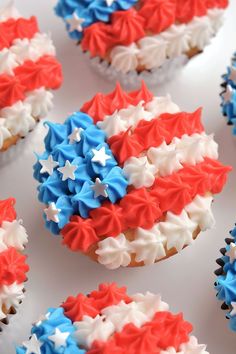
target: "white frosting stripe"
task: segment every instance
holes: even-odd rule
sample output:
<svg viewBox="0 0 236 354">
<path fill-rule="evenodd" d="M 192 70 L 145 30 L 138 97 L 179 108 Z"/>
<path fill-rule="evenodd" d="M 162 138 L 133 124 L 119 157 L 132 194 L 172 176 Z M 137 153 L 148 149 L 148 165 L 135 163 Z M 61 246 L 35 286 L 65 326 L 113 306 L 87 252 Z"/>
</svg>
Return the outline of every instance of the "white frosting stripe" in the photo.
<svg viewBox="0 0 236 354">
<path fill-rule="evenodd" d="M 10 247 L 13 247 L 20 251 L 24 250 L 26 244 L 27 244 L 28 240 L 28 236 L 26 231 L 22 224 L 21 220 L 15 220 L 11 222 L 5 221 L 4 220 L 0 228 L 0 252 L 4 251 L 5 250 Z"/>
<path fill-rule="evenodd" d="M 149 230 L 138 228 L 135 231 L 135 239 L 132 241 L 127 240 L 124 234 L 121 234 L 117 237 L 108 237 L 98 243 L 98 249 L 95 251 L 98 256 L 98 262 L 104 265 L 109 269 L 115 269 L 121 266 L 128 266 L 131 261 L 131 255 L 135 253 L 135 259 L 138 263 L 142 261 L 146 264 L 151 264 L 165 257 L 166 253 L 165 249 L 169 250 L 174 247 L 178 253 L 187 245 L 192 244 L 194 232 L 199 228 L 203 230 L 209 229 L 214 225 L 215 221 L 211 210 L 211 206 L 213 198 L 211 196 L 205 197 L 198 196 L 188 205 L 187 205 L 180 215 L 176 215 L 168 211 L 167 213 L 165 221 L 157 223 Z"/>
<path fill-rule="evenodd" d="M 180 348 L 181 349 L 176 352 L 175 348 L 172 347 L 167 349 L 160 352 L 160 354 L 202 354 L 208 354 L 210 353 L 206 351 L 206 345 L 202 344 L 198 344 L 198 341 L 196 337 L 192 336 L 191 336 L 188 342 L 186 343 L 181 344 Z"/>
<path fill-rule="evenodd" d="M 203 161 L 206 157 L 214 159 L 218 159 L 218 146 L 214 139 L 213 135 L 207 135 L 204 133 L 201 134 L 185 135 L 180 139 L 175 137 L 172 142 L 168 145 L 165 142 L 157 148 L 152 147 L 146 152 L 146 156 L 129 158 L 124 164 L 123 170 L 130 184 L 137 188 L 146 187 L 150 187 L 154 182 L 155 178 L 159 176 L 164 177 L 178 171 L 183 168 L 183 164 L 195 165 Z"/>
<path fill-rule="evenodd" d="M 16 282 L 8 286 L 6 285 L 5 285 L 0 288 L 0 320 L 7 318 L 5 314 L 2 310 L 3 306 L 5 307 L 8 312 L 12 307 L 17 308 L 18 306 L 24 298 L 25 297 L 24 292 L 24 284 L 17 284 Z"/>
<path fill-rule="evenodd" d="M 98 127 L 102 129 L 106 134 L 108 138 L 112 137 L 112 136 L 128 130 L 128 128 L 135 128 L 140 121 L 143 120 L 149 121 L 163 113 L 178 113 L 180 110 L 176 104 L 172 102 L 170 95 L 162 97 L 155 97 L 148 103 L 146 105 L 144 101 L 140 101 L 137 106 L 131 105 L 127 108 L 116 111 L 111 115 L 105 116 L 103 121 L 97 123 Z"/>
<path fill-rule="evenodd" d="M 133 43 L 129 46 L 115 46 L 112 50 L 110 55 L 111 59 L 111 65 L 115 67 L 118 71 L 125 73 L 136 70 L 140 66 L 144 66 L 146 70 L 156 68 L 163 65 L 167 58 L 173 58 L 181 55 L 187 53 L 190 48 L 196 47 L 200 50 L 203 50 L 206 45 L 209 44 L 210 40 L 221 26 L 224 10 L 215 8 L 209 10 L 206 16 L 199 17 L 195 17 L 192 21 L 187 24 L 181 24 L 173 25 L 168 29 L 157 35 L 147 36 L 141 39 L 137 43 Z"/>
<path fill-rule="evenodd" d="M 139 327 L 140 327 L 147 322 L 152 320 L 156 312 L 163 311 L 168 311 L 169 307 L 166 303 L 162 302 L 160 296 L 147 292 L 145 295 L 137 294 L 131 297 L 134 301 L 128 304 L 123 301 L 116 305 L 109 306 L 102 309 L 101 314 L 93 318 L 89 316 L 84 316 L 82 321 L 76 322 L 74 324 L 77 329 L 75 333 L 75 337 L 79 345 L 85 347 L 86 349 L 90 349 L 94 341 L 98 340 L 103 342 L 108 340 L 111 335 L 116 332 L 121 332 L 126 324 L 131 323 Z"/>
</svg>

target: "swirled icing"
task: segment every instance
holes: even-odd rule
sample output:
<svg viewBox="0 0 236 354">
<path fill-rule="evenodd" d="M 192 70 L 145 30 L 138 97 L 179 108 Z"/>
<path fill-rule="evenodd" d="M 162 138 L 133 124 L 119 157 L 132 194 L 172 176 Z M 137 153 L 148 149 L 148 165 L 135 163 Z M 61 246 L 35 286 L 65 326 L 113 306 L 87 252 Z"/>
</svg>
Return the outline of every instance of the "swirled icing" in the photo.
<svg viewBox="0 0 236 354">
<path fill-rule="evenodd" d="M 126 73 L 130 71 L 132 71 L 136 69 L 138 65 L 138 60 L 137 56 L 139 52 L 137 45 L 133 43 L 129 46 L 117 46 L 113 48 L 110 54 L 111 58 L 111 64 L 115 67 L 120 71 Z"/>
<path fill-rule="evenodd" d="M 158 37 L 152 36 L 148 36 L 143 38 L 139 41 L 140 50 L 139 55 L 140 64 L 145 66 L 148 69 L 150 69 L 161 66 L 166 60 L 168 42 L 163 39 Z"/>
</svg>

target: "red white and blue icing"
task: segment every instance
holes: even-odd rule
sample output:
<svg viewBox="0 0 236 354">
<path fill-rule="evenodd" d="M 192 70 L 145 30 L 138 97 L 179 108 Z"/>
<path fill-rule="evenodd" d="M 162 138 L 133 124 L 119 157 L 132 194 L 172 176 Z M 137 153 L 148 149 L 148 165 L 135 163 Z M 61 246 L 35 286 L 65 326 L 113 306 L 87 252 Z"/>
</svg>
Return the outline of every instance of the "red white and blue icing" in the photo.
<svg viewBox="0 0 236 354">
<path fill-rule="evenodd" d="M 230 231 L 230 237 L 225 239 L 226 243 L 226 247 L 221 249 L 222 257 L 216 261 L 220 268 L 216 270 L 215 274 L 217 275 L 215 286 L 217 293 L 217 298 L 221 301 L 223 301 L 222 309 L 228 311 L 226 316 L 229 320 L 229 326 L 232 331 L 236 331 L 236 227 Z"/>
<path fill-rule="evenodd" d="M 236 54 L 233 55 L 231 66 L 227 68 L 227 73 L 222 76 L 223 78 L 223 82 L 222 86 L 225 88 L 221 94 L 221 98 L 222 102 L 221 101 L 222 112 L 223 114 L 226 118 L 229 125 L 233 125 L 233 134 L 235 135 L 236 131 L 235 127 L 236 111 Z"/>
<path fill-rule="evenodd" d="M 214 224 L 214 218 L 211 209 L 212 195 L 221 191 L 226 181 L 227 174 L 231 168 L 222 165 L 218 160 L 218 146 L 211 135 L 205 134 L 201 119 L 201 108 L 192 113 L 180 112 L 179 107 L 171 101 L 170 96 L 162 97 L 154 97 L 144 84 L 139 90 L 127 93 L 118 84 L 113 92 L 107 95 L 99 93 L 90 101 L 84 104 L 81 110 L 68 117 L 64 124 L 46 123 L 48 130 L 45 140 L 45 152 L 37 156 L 37 161 L 34 167 L 34 176 L 40 184 L 38 188 L 39 200 L 46 205 L 44 213 L 47 228 L 53 233 L 62 235 L 64 243 L 72 250 L 88 253 L 95 247 L 98 261 L 111 269 L 129 265 L 134 254 L 136 262 L 152 263 L 165 257 L 172 248 L 178 252 L 193 242 L 195 232 L 211 228 Z M 126 232 L 133 236 L 127 240 Z"/>
<path fill-rule="evenodd" d="M 33 353 L 38 354 L 81 354 L 85 353 L 96 354 L 172 354 L 181 352 L 183 354 L 209 354 L 206 350 L 206 346 L 198 343 L 197 339 L 189 334 L 192 332 L 192 325 L 184 320 L 182 313 L 175 315 L 169 311 L 169 306 L 161 300 L 160 296 L 148 292 L 144 294 L 139 293 L 129 297 L 124 286 L 120 288 L 114 283 L 108 284 L 100 284 L 98 289 L 85 296 L 81 293 L 74 297 L 70 295 L 60 308 L 50 308 L 32 327 L 30 339 L 16 349 L 17 354 Z"/>
</svg>

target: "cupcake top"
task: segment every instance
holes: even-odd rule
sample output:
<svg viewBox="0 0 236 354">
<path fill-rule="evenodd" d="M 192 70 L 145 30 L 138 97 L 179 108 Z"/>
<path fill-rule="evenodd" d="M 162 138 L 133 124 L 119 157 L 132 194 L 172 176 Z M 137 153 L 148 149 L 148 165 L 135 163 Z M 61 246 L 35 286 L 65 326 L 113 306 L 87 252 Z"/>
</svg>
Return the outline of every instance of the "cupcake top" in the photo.
<svg viewBox="0 0 236 354">
<path fill-rule="evenodd" d="M 223 115 L 227 118 L 227 121 L 229 125 L 234 125 L 235 127 L 236 109 L 236 53 L 235 53 L 232 59 L 232 64 L 227 69 L 227 73 L 222 76 L 223 80 L 223 81 L 222 85 L 224 89 L 221 95 L 222 103 L 221 101 L 222 111 Z M 236 134 L 236 130 L 234 126 L 233 132 L 234 136 Z"/>
<path fill-rule="evenodd" d="M 217 275 L 217 279 L 215 285 L 217 293 L 217 298 L 223 302 L 222 309 L 228 311 L 226 316 L 229 320 L 229 326 L 232 331 L 236 331 L 236 226 L 234 229 L 230 231 L 230 237 L 225 239 L 226 247 L 221 249 L 222 257 L 216 260 L 217 264 L 221 267 L 214 273 Z"/>
<path fill-rule="evenodd" d="M 205 134 L 201 119 L 201 108 L 192 113 L 181 112 L 178 106 L 171 101 L 170 96 L 162 97 L 154 97 L 144 84 L 139 90 L 127 93 L 118 84 L 113 92 L 107 95 L 99 93 L 90 101 L 84 104 L 81 110 L 68 117 L 64 124 L 46 123 L 48 131 L 45 141 L 45 152 L 37 157 L 37 162 L 34 167 L 34 176 L 39 182 L 39 200 L 46 205 L 43 213 L 47 228 L 53 233 L 62 235 L 64 244 L 74 251 L 81 251 L 88 254 L 95 248 L 98 261 L 110 268 L 130 265 L 133 253 L 137 256 L 136 261 L 149 264 L 166 257 L 169 250 L 179 251 L 192 242 L 199 230 L 205 230 L 215 224 L 211 210 L 212 194 L 219 193 L 224 186 L 229 168 L 222 165 L 218 160 L 217 146 L 212 135 Z"/>
<path fill-rule="evenodd" d="M 33 16 L 28 19 L 23 18 L 13 6 L 9 4 L 8 8 L 0 9 L 0 151 L 6 149 L 5 143 L 13 137 L 23 137 L 34 128 L 37 120 L 47 115 L 48 111 L 52 108 L 52 100 L 53 96 L 49 89 L 57 89 L 61 85 L 62 79 L 62 75 L 61 66 L 55 58 L 55 49 L 52 43 L 50 36 L 39 31 L 37 19 Z"/>
<path fill-rule="evenodd" d="M 30 340 L 23 342 L 22 346 L 16 349 L 17 354 L 33 353 L 50 354 L 81 354 L 85 353 L 96 354 L 171 354 L 177 353 L 186 354 L 208 354 L 205 345 L 200 345 L 195 337 L 191 336 L 192 325 L 184 320 L 182 313 L 175 315 L 169 312 L 169 306 L 161 300 L 160 296 L 148 292 L 144 294 L 127 295 L 125 286 L 120 288 L 114 283 L 110 284 L 101 284 L 98 289 L 86 296 L 80 293 L 75 297 L 71 296 L 58 308 L 50 308 L 32 327 Z"/>
<path fill-rule="evenodd" d="M 22 224 L 22 220 L 17 220 L 16 213 L 14 206 L 16 201 L 12 198 L 5 200 L 0 200 L 0 321 L 4 320 L 7 317 L 10 310 L 17 307 L 24 297 L 24 283 L 26 280 L 26 273 L 28 272 L 29 268 L 26 262 L 26 257 L 22 253 L 26 244 L 28 241 L 28 237 L 25 229 Z"/>
</svg>

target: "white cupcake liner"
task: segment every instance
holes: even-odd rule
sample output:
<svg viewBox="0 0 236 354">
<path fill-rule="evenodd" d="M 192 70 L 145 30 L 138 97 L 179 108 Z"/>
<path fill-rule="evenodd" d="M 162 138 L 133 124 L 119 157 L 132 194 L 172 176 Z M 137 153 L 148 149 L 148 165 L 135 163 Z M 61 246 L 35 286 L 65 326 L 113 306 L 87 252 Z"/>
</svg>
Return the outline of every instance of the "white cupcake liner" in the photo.
<svg viewBox="0 0 236 354">
<path fill-rule="evenodd" d="M 16 144 L 11 146 L 5 151 L 0 152 L 0 167 L 2 167 L 16 159 L 22 159 L 29 153 L 33 152 L 37 147 L 39 143 L 39 139 L 36 137 L 39 135 L 38 132 L 41 128 L 41 122 L 38 122 L 33 130 L 27 134 L 27 136 L 18 140 Z"/>
<path fill-rule="evenodd" d="M 165 63 L 161 67 L 150 70 L 145 70 L 139 73 L 135 70 L 125 74 L 116 70 L 115 68 L 106 61 L 98 57 L 93 58 L 89 58 L 89 62 L 96 72 L 105 77 L 110 81 L 119 81 L 124 87 L 129 88 L 135 88 L 140 87 L 141 81 L 145 81 L 146 84 L 151 87 L 163 84 L 165 82 L 173 78 L 173 77 L 179 70 L 182 67 L 189 61 L 188 55 L 182 55 L 172 59 L 167 59 Z M 89 53 L 85 54 L 89 57 Z"/>
</svg>

